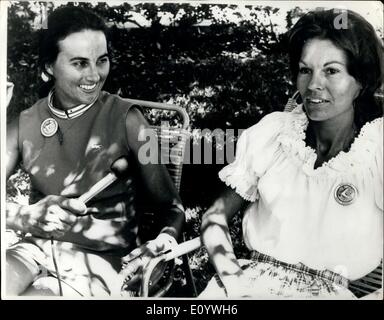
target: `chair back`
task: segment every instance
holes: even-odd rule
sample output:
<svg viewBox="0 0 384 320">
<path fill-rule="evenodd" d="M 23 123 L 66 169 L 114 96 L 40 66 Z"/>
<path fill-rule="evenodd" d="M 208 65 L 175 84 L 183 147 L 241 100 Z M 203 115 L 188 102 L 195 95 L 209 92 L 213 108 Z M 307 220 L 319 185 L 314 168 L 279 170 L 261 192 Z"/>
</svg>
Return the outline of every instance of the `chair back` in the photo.
<svg viewBox="0 0 384 320">
<path fill-rule="evenodd" d="M 170 117 L 172 112 L 176 114 L 177 121 L 175 125 L 170 125 L 170 121 L 164 121 L 159 124 L 150 124 L 150 127 L 154 129 L 159 142 L 161 153 L 162 155 L 166 155 L 165 165 L 172 179 L 178 192 L 180 189 L 182 172 L 185 148 L 187 139 L 189 136 L 189 117 L 186 111 L 180 106 L 170 104 L 134 99 L 125 99 L 125 100 L 138 105 L 145 109 L 158 110 L 169 114 L 164 115 Z"/>
<path fill-rule="evenodd" d="M 300 96 L 299 91 L 296 91 L 288 100 L 284 108 L 285 113 L 286 112 L 289 112 L 293 110 L 297 105 L 297 100 Z"/>
<path fill-rule="evenodd" d="M 153 117 L 157 123 L 150 123 L 150 128 L 154 129 L 160 147 L 160 151 L 165 165 L 174 184 L 178 192 L 180 191 L 182 172 L 186 143 L 190 135 L 189 128 L 190 121 L 187 112 L 182 107 L 171 104 L 126 98 L 125 100 L 137 105 L 150 112 L 146 118 L 150 121 Z M 141 220 L 141 232 L 139 232 L 139 237 L 144 235 L 147 239 L 153 237 L 154 223 L 153 213 L 143 213 Z M 157 261 L 155 257 L 150 265 L 143 269 L 141 290 L 140 294 L 144 297 L 148 297 L 150 293 L 151 274 L 153 270 L 152 265 L 154 266 L 158 263 L 153 264 L 153 261 Z M 153 296 L 161 296 L 165 295 L 171 286 L 173 281 L 173 275 L 175 267 L 173 259 L 169 264 L 168 273 L 159 290 L 151 294 Z M 183 263 L 182 268 L 187 280 L 194 289 L 195 287 L 187 255 L 183 257 Z M 185 236 L 183 233 L 183 241 L 185 241 Z M 165 120 L 159 122 L 159 118 Z"/>
</svg>

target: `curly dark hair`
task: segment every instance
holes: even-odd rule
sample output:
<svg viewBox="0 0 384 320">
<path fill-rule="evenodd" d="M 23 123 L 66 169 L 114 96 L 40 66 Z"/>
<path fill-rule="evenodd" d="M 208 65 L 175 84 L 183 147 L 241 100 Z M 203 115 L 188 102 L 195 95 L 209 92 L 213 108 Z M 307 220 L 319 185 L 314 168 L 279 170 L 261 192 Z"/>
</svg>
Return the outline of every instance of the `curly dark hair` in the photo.
<svg viewBox="0 0 384 320">
<path fill-rule="evenodd" d="M 68 6 L 59 7 L 48 16 L 47 29 L 41 30 L 40 37 L 39 60 L 39 64 L 41 71 L 48 75 L 46 71 L 46 65 L 54 63 L 59 53 L 59 47 L 58 43 L 69 35 L 86 29 L 103 32 L 106 37 L 109 48 L 109 30 L 103 19 L 95 13 L 87 9 L 80 7 L 68 5 Z M 47 83 L 43 84 L 40 88 L 39 93 L 40 97 L 47 95 L 49 90 L 53 86 L 54 80 L 52 79 Z"/>
<path fill-rule="evenodd" d="M 347 71 L 352 76 L 361 84 L 362 89 L 359 95 L 354 102 L 355 110 L 355 123 L 360 128 L 367 122 L 371 121 L 383 115 L 383 104 L 374 96 L 378 89 L 382 87 L 383 81 L 383 45 L 372 26 L 360 15 L 350 10 L 345 10 L 341 12 L 337 9 L 329 10 L 318 10 L 310 12 L 301 17 L 288 33 L 288 49 L 290 60 L 290 67 L 294 81 L 295 82 L 298 76 L 299 62 L 305 43 L 311 39 L 315 38 L 331 40 L 334 45 L 343 50 L 347 58 Z M 337 25 L 338 20 L 343 13 L 346 21 L 346 25 Z"/>
</svg>

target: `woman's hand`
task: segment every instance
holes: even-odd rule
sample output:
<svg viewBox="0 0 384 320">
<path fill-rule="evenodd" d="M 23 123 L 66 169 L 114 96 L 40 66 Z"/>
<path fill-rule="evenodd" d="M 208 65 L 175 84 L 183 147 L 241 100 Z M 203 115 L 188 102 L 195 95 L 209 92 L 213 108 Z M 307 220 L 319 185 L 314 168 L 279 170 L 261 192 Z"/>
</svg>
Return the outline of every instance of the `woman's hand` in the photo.
<svg viewBox="0 0 384 320">
<path fill-rule="evenodd" d="M 13 91 L 14 85 L 12 82 L 7 82 L 6 95 L 6 106 L 7 108 L 9 104 L 13 95 Z"/>
<path fill-rule="evenodd" d="M 221 276 L 221 280 L 225 288 L 226 294 L 228 298 L 248 298 L 252 297 L 252 283 L 245 277 L 243 273 L 240 274 Z"/>
<path fill-rule="evenodd" d="M 44 198 L 35 204 L 21 207 L 17 218 L 20 229 L 26 233 L 30 233 L 35 236 L 46 238 L 61 238 L 73 225 L 76 221 L 78 216 L 84 215 L 87 209 L 84 203 L 76 199 L 71 199 L 60 196 L 51 195 Z"/>
<path fill-rule="evenodd" d="M 133 251 L 122 259 L 123 267 L 122 266 L 121 276 L 123 277 L 122 281 L 124 281 L 124 286 L 128 288 L 135 288 L 137 280 L 140 280 L 140 273 L 152 258 L 163 252 L 170 250 L 177 245 L 177 241 L 171 236 L 165 233 L 160 233 L 157 238 L 146 243 Z M 160 279 L 155 279 L 154 282 L 158 281 Z"/>
</svg>

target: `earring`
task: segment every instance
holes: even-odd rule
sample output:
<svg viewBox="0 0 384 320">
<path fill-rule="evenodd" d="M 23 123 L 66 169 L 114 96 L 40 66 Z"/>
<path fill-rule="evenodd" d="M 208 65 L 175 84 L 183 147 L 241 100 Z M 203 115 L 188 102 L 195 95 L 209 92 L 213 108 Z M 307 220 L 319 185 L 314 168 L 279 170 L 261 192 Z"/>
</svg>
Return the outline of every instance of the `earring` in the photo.
<svg viewBox="0 0 384 320">
<path fill-rule="evenodd" d="M 50 77 L 44 72 L 41 73 L 41 78 L 44 82 L 48 82 L 50 79 Z"/>
</svg>

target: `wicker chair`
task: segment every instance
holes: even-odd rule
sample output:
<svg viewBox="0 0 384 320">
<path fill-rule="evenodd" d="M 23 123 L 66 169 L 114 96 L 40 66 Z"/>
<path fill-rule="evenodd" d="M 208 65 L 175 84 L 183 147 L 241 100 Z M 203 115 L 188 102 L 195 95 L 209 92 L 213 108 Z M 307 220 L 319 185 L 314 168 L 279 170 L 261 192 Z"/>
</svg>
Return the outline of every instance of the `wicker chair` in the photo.
<svg viewBox="0 0 384 320">
<path fill-rule="evenodd" d="M 189 136 L 189 117 L 185 110 L 179 106 L 175 105 L 134 99 L 124 99 L 130 102 L 138 105 L 146 109 L 155 109 L 170 112 L 175 112 L 181 121 L 180 126 L 164 126 L 164 122 L 162 125 L 150 125 L 156 132 L 157 137 L 159 141 L 162 153 L 170 155 L 170 163 L 165 165 L 168 170 L 177 190 L 180 190 L 182 171 L 186 141 Z"/>
<path fill-rule="evenodd" d="M 150 128 L 154 129 L 159 142 L 161 154 L 169 155 L 169 161 L 165 165 L 173 181 L 178 192 L 180 190 L 181 180 L 186 142 L 189 137 L 189 117 L 185 110 L 179 106 L 170 104 L 148 101 L 132 99 L 124 99 L 143 108 L 144 112 L 147 118 L 151 118 L 151 116 L 165 120 L 160 123 L 150 124 Z M 142 278 L 141 292 L 140 295 L 144 297 L 153 296 L 164 296 L 172 285 L 175 268 L 174 261 L 170 260 L 168 274 L 162 284 L 161 288 L 154 292 L 151 289 L 151 274 L 154 268 L 152 268 L 153 263 L 144 268 Z M 141 216 L 139 236 L 143 242 L 152 238 L 156 235 L 153 214 L 149 212 L 143 212 Z M 187 255 L 183 255 L 182 269 L 191 290 L 191 295 L 196 295 L 196 291 Z M 157 109 L 161 113 L 157 116 L 153 116 Z M 184 233 L 181 240 L 185 241 Z M 170 120 L 176 123 L 170 125 Z"/>
<path fill-rule="evenodd" d="M 349 285 L 349 289 L 354 293 L 356 297 L 360 298 L 382 288 L 383 284 L 382 272 L 383 270 L 382 261 L 379 266 L 374 270 L 364 277 L 354 281 L 351 281 Z"/>
</svg>

